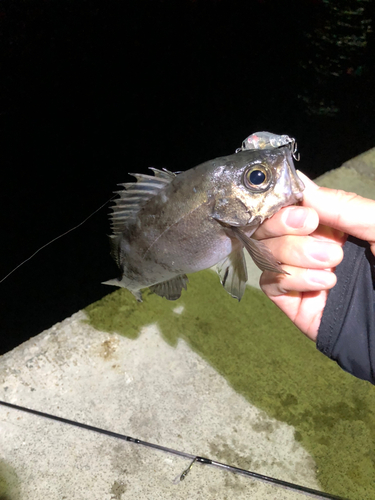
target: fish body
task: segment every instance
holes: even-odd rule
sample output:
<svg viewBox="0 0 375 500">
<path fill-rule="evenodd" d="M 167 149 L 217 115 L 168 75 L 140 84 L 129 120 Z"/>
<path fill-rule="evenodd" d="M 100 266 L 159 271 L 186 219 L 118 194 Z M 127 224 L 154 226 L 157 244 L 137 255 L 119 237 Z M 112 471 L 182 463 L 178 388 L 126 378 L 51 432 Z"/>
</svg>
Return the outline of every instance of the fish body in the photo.
<svg viewBox="0 0 375 500">
<path fill-rule="evenodd" d="M 240 299 L 244 293 L 247 277 L 243 248 L 247 249 L 259 268 L 283 273 L 282 268 L 263 244 L 250 237 L 263 221 L 285 206 L 295 203 L 301 199 L 304 187 L 295 171 L 289 146 L 274 149 L 241 151 L 235 154 L 210 160 L 182 173 L 175 174 L 171 172 L 154 169 L 154 176 L 134 174 L 138 182 L 124 184 L 113 209 L 112 220 L 111 252 L 121 271 L 121 277 L 105 283 L 127 288 L 141 301 L 141 289 L 149 287 L 158 294 L 172 300 L 177 299 L 187 282 L 186 274 L 206 269 L 218 264 L 218 272 L 224 288 L 234 297 Z"/>
</svg>

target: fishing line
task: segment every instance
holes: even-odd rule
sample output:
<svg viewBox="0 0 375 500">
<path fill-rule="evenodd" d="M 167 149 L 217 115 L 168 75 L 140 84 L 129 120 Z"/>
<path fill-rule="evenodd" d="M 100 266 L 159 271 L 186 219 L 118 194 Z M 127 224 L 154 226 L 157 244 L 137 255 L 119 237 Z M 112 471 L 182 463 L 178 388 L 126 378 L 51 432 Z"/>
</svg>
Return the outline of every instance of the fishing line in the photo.
<svg viewBox="0 0 375 500">
<path fill-rule="evenodd" d="M 242 475 L 291 490 L 300 492 L 306 495 L 321 499 L 340 500 L 348 500 L 343 497 L 337 496 L 314 489 L 261 474 L 226 464 L 207 458 L 194 455 L 189 453 L 142 440 L 96 427 L 86 424 L 36 410 L 6 402 L 0 400 L 0 405 L 42 417 L 87 430 L 130 442 L 192 460 L 189 466 L 173 481 L 175 484 L 184 480 L 192 468 L 195 463 L 210 465 L 233 473 Z"/>
<path fill-rule="evenodd" d="M 105 206 L 107 204 L 111 201 L 115 199 L 116 195 L 115 195 L 104 203 L 81 222 L 77 225 L 65 232 L 54 238 L 34 252 L 32 255 L 23 261 L 18 265 L 4 277 L 0 281 L 1 284 L 4 281 L 19 268 L 24 264 L 30 260 L 38 253 L 45 248 L 57 240 L 61 238 L 74 230 L 78 228 Z"/>
</svg>

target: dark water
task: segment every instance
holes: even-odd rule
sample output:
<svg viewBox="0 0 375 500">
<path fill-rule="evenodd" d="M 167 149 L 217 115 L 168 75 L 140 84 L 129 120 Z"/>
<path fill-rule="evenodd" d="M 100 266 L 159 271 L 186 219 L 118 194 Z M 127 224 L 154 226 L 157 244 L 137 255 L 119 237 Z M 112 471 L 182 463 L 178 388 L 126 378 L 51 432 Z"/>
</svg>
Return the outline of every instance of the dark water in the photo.
<svg viewBox="0 0 375 500">
<path fill-rule="evenodd" d="M 0 88 L 1 193 L 0 200 L 1 243 L 0 276 L 4 275 L 48 241 L 77 224 L 109 198 L 117 183 L 128 181 L 127 172 L 143 172 L 150 166 L 184 170 L 210 158 L 233 152 L 247 135 L 259 129 L 296 136 L 301 154 L 300 169 L 312 177 L 339 166 L 345 161 L 375 145 L 374 101 L 374 33 L 365 34 L 365 47 L 321 42 L 341 34 L 336 15 L 326 2 L 313 1 L 199 0 L 114 2 L 36 1 L 30 2 L 8 1 L 0 10 L 2 41 Z M 4 352 L 112 291 L 99 283 L 116 275 L 116 269 L 109 256 L 106 235 L 109 231 L 105 208 L 83 226 L 44 250 L 0 285 L 0 352 Z M 373 19 L 368 2 L 343 1 L 334 3 L 344 11 L 360 3 L 368 9 L 359 19 Z M 348 32 L 358 35 L 358 14 Z"/>
</svg>

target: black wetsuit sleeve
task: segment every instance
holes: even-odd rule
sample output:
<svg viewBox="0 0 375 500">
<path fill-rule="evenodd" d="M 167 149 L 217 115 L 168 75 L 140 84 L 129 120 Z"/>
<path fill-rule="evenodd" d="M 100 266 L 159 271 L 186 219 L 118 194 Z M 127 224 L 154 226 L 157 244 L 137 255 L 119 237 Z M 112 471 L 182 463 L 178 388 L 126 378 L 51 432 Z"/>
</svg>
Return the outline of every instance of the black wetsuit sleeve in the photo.
<svg viewBox="0 0 375 500">
<path fill-rule="evenodd" d="M 368 243 L 350 236 L 344 246 L 344 258 L 341 264 L 336 268 L 337 284 L 329 293 L 317 337 L 317 347 L 321 352 L 337 362 L 344 370 L 359 378 L 375 383 L 375 258 L 371 251 Z"/>
</svg>

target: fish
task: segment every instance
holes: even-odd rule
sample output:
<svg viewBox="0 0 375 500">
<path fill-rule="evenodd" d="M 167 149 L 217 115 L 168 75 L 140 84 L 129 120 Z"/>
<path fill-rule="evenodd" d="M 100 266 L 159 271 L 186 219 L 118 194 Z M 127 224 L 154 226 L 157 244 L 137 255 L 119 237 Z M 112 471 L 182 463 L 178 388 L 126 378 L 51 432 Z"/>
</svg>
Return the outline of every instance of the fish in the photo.
<svg viewBox="0 0 375 500">
<path fill-rule="evenodd" d="M 111 254 L 121 272 L 120 277 L 104 282 L 104 284 L 127 288 L 138 300 L 142 302 L 141 290 L 148 287 L 153 293 L 170 300 L 178 299 L 188 283 L 187 274 L 196 272 L 216 266 L 222 286 L 233 297 L 240 301 L 245 291 L 247 276 L 244 248 L 260 269 L 285 274 L 284 270 L 265 245 L 251 237 L 259 226 L 283 207 L 297 203 L 302 199 L 304 187 L 296 172 L 292 157 L 294 150 L 284 140 L 285 146 L 261 149 L 242 148 L 233 154 L 213 159 L 183 172 L 175 173 L 165 169 L 151 168 L 153 175 L 131 173 L 137 181 L 118 185 L 124 188 L 116 192 L 119 196 L 114 202 L 110 216 L 112 231 L 110 238 Z"/>
</svg>

